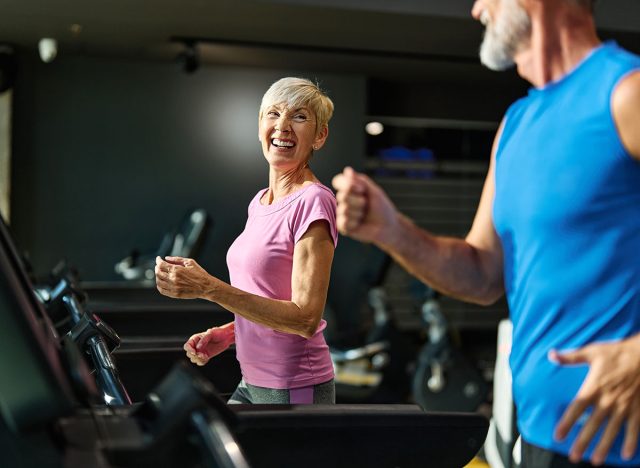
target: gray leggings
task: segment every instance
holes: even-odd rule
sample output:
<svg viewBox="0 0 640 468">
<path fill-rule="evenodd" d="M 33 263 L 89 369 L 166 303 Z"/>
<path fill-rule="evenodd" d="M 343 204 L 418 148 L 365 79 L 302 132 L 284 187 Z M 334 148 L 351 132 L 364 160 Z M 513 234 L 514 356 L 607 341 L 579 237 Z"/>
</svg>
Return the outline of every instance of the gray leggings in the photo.
<svg viewBox="0 0 640 468">
<path fill-rule="evenodd" d="M 234 392 L 228 401 L 229 404 L 335 404 L 335 383 L 333 379 L 327 382 L 307 387 L 291 389 L 274 389 L 254 386 L 247 383 L 242 379 Z"/>
</svg>

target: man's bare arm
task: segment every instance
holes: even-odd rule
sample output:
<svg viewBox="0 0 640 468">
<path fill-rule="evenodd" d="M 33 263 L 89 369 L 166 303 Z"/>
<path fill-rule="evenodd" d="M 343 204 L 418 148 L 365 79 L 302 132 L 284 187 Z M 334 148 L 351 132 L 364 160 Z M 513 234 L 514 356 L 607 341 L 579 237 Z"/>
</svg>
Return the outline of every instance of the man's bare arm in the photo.
<svg viewBox="0 0 640 468">
<path fill-rule="evenodd" d="M 416 226 L 410 219 L 398 212 L 381 188 L 365 175 L 356 173 L 350 167 L 333 179 L 333 186 L 337 190 L 338 208 L 338 226 L 341 232 L 364 242 L 372 242 L 388 253 L 412 275 L 447 295 L 471 302 L 486 304 L 494 302 L 503 294 L 502 249 L 493 225 L 492 210 L 494 191 L 494 167 L 496 145 L 500 134 L 500 129 L 494 145 L 492 159 L 477 212 L 471 230 L 465 239 L 436 236 Z"/>
</svg>

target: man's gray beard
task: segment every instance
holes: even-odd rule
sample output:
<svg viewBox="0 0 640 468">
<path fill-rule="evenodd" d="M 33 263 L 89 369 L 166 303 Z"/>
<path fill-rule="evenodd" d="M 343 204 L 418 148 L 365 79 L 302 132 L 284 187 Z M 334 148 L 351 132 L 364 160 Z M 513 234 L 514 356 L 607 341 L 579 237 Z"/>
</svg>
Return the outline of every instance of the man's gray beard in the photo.
<svg viewBox="0 0 640 468">
<path fill-rule="evenodd" d="M 505 70 L 514 65 L 514 57 L 517 51 L 528 42 L 531 30 L 531 21 L 526 11 L 518 4 L 518 0 L 502 0 L 504 4 L 499 16 L 486 25 L 485 34 L 480 50 L 480 62 L 492 70 L 499 71 Z"/>
</svg>

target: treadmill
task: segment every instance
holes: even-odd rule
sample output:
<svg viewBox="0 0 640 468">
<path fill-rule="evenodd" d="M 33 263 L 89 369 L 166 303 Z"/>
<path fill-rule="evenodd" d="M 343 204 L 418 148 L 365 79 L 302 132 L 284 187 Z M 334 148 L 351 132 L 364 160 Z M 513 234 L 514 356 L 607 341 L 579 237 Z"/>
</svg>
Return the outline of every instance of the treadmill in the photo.
<svg viewBox="0 0 640 468">
<path fill-rule="evenodd" d="M 479 451 L 487 434 L 488 420 L 479 414 L 448 413 L 425 413 L 416 405 L 226 405 L 211 383 L 187 364 L 177 365 L 143 401 L 128 405 L 105 405 L 84 358 L 72 340 L 59 337 L 35 295 L 5 224 L 0 221 L 0 370 L 0 464 L 4 467 L 63 467 L 67 468 L 112 467 L 209 467 L 214 468 L 279 467 L 462 467 Z"/>
</svg>

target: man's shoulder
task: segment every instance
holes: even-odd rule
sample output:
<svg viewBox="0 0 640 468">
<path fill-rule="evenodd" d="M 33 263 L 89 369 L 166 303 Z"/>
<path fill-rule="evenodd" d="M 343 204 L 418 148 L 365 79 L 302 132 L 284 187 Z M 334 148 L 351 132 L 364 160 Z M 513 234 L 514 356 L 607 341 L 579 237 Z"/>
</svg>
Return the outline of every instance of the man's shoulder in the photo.
<svg viewBox="0 0 640 468">
<path fill-rule="evenodd" d="M 606 41 L 604 47 L 607 53 L 602 54 L 603 60 L 607 62 L 606 67 L 619 67 L 623 72 L 626 70 L 632 70 L 640 67 L 640 55 L 623 48 L 614 41 Z"/>
<path fill-rule="evenodd" d="M 630 155 L 635 159 L 640 161 L 640 135 L 638 122 L 640 122 L 640 67 L 624 76 L 617 85 L 612 96 L 611 107 L 613 116 L 622 144 Z"/>
</svg>

